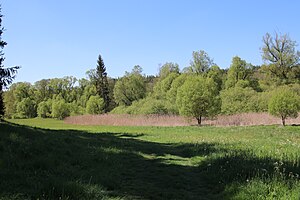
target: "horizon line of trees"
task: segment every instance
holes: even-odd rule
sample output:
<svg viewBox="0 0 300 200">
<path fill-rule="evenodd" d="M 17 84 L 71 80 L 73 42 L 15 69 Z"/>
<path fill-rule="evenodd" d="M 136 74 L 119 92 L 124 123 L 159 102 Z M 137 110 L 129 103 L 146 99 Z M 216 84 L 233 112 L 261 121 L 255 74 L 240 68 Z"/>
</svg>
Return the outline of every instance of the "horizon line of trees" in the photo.
<svg viewBox="0 0 300 200">
<path fill-rule="evenodd" d="M 50 117 L 62 119 L 71 115 L 111 113 L 146 114 L 173 114 L 196 118 L 199 124 L 205 118 L 210 118 L 220 114 L 232 114 L 246 112 L 269 112 L 274 115 L 281 117 L 283 125 L 287 117 L 296 117 L 300 109 L 300 67 L 299 62 L 300 52 L 296 50 L 296 42 L 291 40 L 286 34 L 280 35 L 276 33 L 274 37 L 267 33 L 263 38 L 262 57 L 265 62 L 262 66 L 254 66 L 237 56 L 233 57 L 229 69 L 222 69 L 216 65 L 206 52 L 202 50 L 193 52 L 190 66 L 180 70 L 178 63 L 168 62 L 161 66 L 157 76 L 147 76 L 142 73 L 142 68 L 138 65 L 134 66 L 131 72 L 125 72 L 124 76 L 116 79 L 107 76 L 106 69 L 101 55 L 99 55 L 96 68 L 87 72 L 87 78 L 79 79 L 70 76 L 62 78 L 44 79 L 31 84 L 24 82 L 12 84 L 8 91 L 4 91 L 5 117 L 12 118 Z"/>
</svg>

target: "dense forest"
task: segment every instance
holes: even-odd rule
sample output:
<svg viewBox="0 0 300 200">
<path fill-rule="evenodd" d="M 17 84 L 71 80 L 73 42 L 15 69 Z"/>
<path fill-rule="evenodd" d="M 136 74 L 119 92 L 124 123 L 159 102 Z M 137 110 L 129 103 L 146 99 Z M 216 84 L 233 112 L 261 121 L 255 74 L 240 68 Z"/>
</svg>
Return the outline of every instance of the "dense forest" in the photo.
<svg viewBox="0 0 300 200">
<path fill-rule="evenodd" d="M 31 118 L 36 117 L 61 119 L 72 115 L 112 113 L 143 114 L 164 114 L 181 115 L 196 118 L 201 125 L 202 118 L 213 117 L 219 114 L 230 114 L 250 112 L 269 112 L 282 118 L 283 124 L 286 117 L 296 117 L 300 109 L 300 67 L 299 62 L 300 52 L 296 50 L 297 43 L 286 34 L 282 35 L 277 33 L 273 36 L 267 33 L 263 38 L 261 51 L 264 64 L 260 66 L 255 66 L 237 56 L 233 57 L 230 67 L 226 69 L 215 64 L 212 58 L 203 50 L 193 52 L 190 66 L 181 69 L 177 63 L 168 62 L 161 66 L 157 75 L 153 76 L 144 75 L 142 69 L 139 65 L 133 67 L 132 72 L 125 72 L 124 76 L 119 78 L 112 78 L 107 75 L 105 65 L 100 54 L 98 58 L 96 68 L 88 71 L 86 78 L 78 79 L 72 76 L 50 79 L 43 79 L 34 83 L 22 82 L 12 84 L 8 90 L 4 92 L 5 118 Z"/>
</svg>

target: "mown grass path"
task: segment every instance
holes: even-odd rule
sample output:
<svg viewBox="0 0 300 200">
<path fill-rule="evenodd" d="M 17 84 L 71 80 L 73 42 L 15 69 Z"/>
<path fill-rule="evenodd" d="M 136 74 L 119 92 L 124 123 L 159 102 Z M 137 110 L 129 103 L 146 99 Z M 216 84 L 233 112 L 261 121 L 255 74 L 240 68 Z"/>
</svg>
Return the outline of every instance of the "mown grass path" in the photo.
<svg viewBox="0 0 300 200">
<path fill-rule="evenodd" d="M 294 126 L 284 127 L 278 126 L 232 127 L 121 127 L 65 125 L 62 121 L 49 119 L 31 119 L 27 120 L 12 120 L 0 124 L 0 199 L 147 199 L 299 199 L 300 149 L 300 127 Z"/>
</svg>

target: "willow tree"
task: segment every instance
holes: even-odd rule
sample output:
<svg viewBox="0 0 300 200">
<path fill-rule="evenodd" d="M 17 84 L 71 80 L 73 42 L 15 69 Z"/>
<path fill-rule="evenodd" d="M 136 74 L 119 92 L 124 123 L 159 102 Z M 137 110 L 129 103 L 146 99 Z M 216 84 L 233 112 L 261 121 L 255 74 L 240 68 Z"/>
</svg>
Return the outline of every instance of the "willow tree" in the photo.
<svg viewBox="0 0 300 200">
<path fill-rule="evenodd" d="M 286 124 L 286 119 L 290 117 L 291 118 L 296 118 L 298 117 L 298 113 L 300 110 L 300 99 L 298 94 L 289 88 L 287 87 L 283 87 L 277 89 L 270 100 L 268 109 L 270 114 L 280 117 L 282 121 L 282 125 L 285 126 Z"/>
<path fill-rule="evenodd" d="M 199 76 L 190 76 L 185 82 L 179 89 L 177 93 L 177 97 L 176 102 L 180 114 L 184 116 L 190 117 L 194 117 L 197 121 L 199 126 L 200 126 L 204 117 L 213 117 L 217 115 L 220 111 L 221 105 L 220 99 L 218 95 L 218 89 L 216 83 L 210 78 L 206 78 Z"/>
</svg>

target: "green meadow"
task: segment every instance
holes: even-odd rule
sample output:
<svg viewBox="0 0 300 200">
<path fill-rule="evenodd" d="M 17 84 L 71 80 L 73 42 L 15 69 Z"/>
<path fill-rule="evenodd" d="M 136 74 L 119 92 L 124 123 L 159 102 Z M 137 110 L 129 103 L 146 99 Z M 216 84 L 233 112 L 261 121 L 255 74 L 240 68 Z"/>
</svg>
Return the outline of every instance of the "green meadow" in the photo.
<svg viewBox="0 0 300 200">
<path fill-rule="evenodd" d="M 68 125 L 62 121 L 51 119 L 37 119 L 10 120 L 0 123 L 0 199 L 138 199 L 284 199 L 300 199 L 300 126 L 258 126 L 236 127 L 136 127 L 90 126 Z"/>
</svg>

